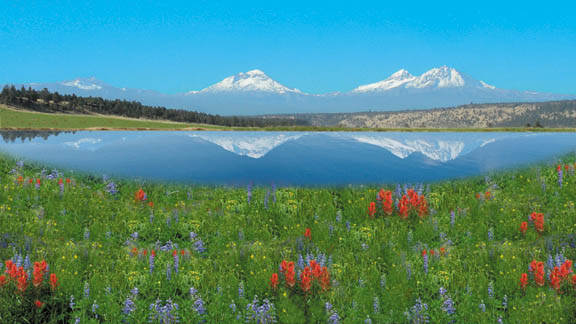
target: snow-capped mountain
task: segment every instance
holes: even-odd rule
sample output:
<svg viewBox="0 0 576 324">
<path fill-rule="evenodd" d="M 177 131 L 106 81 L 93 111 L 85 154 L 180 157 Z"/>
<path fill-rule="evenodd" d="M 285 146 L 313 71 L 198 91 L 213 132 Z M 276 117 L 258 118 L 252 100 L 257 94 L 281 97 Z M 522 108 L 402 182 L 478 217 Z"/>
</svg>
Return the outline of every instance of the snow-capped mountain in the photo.
<svg viewBox="0 0 576 324">
<path fill-rule="evenodd" d="M 163 94 L 156 91 L 114 87 L 94 78 L 78 79 L 54 83 L 32 83 L 23 85 L 38 89 L 45 88 L 65 94 L 75 94 L 79 96 L 98 96 L 107 99 L 120 99 L 140 101 L 144 104 L 172 108 L 187 109 L 223 115 L 257 115 L 291 113 L 311 113 L 381 111 L 446 107 L 472 103 L 523 102 L 574 99 L 576 95 L 564 95 L 526 91 L 504 90 L 475 79 L 451 67 L 443 66 L 438 68 L 434 68 L 418 76 L 413 75 L 403 69 L 396 72 L 384 80 L 370 84 L 362 85 L 348 92 L 340 92 L 324 94 L 308 94 L 297 89 L 288 87 L 273 79 L 259 69 L 233 75 L 204 89 L 176 94 Z"/>
<path fill-rule="evenodd" d="M 246 72 L 242 72 L 232 76 L 228 77 L 221 81 L 200 91 L 192 91 L 188 94 L 205 93 L 234 92 L 263 92 L 280 94 L 291 93 L 303 94 L 299 89 L 289 88 L 274 80 L 264 73 L 263 71 L 257 69 Z"/>
<path fill-rule="evenodd" d="M 445 66 L 432 69 L 419 76 L 415 76 L 403 69 L 396 72 L 386 79 L 375 83 L 359 86 L 351 92 L 358 93 L 376 91 L 385 91 L 397 88 L 413 88 L 417 89 L 428 88 L 477 88 L 494 90 L 496 87 L 486 84 L 485 82 L 476 80 L 452 68 Z"/>
</svg>

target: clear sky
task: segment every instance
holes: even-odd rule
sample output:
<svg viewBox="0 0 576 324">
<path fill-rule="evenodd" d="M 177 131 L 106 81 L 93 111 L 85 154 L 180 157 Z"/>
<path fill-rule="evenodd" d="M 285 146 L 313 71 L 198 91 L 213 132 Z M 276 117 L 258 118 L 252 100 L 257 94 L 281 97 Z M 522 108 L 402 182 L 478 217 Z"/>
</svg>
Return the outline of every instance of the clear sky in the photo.
<svg viewBox="0 0 576 324">
<path fill-rule="evenodd" d="M 259 68 L 284 85 L 313 93 L 350 90 L 359 85 L 379 81 L 402 67 L 414 74 L 420 74 L 433 67 L 447 65 L 501 88 L 576 94 L 576 4 L 572 1 L 423 1 L 262 1 L 160 1 L 132 0 L 94 1 L 65 1 L 1 0 L 0 8 L 0 83 L 50 82 L 94 76 L 114 86 L 149 89 L 170 93 L 201 89 L 237 72 Z"/>
</svg>

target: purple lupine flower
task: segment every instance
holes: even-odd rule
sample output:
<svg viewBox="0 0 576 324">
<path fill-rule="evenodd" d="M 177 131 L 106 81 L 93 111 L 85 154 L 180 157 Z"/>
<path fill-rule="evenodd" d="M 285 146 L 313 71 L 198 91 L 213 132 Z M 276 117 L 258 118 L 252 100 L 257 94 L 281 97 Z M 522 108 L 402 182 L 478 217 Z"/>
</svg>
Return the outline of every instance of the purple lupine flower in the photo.
<svg viewBox="0 0 576 324">
<path fill-rule="evenodd" d="M 166 224 L 167 226 L 171 226 L 171 217 L 169 214 L 166 219 Z"/>
<path fill-rule="evenodd" d="M 366 324 L 372 324 L 372 320 L 370 318 L 368 314 L 367 317 L 364 322 Z"/>
<path fill-rule="evenodd" d="M 152 275 L 154 268 L 154 264 L 155 258 L 153 254 L 151 253 L 150 252 L 149 259 L 149 269 L 150 275 Z"/>
<path fill-rule="evenodd" d="M 455 212 L 452 210 L 450 213 L 450 222 L 451 226 L 454 226 L 455 224 Z"/>
<path fill-rule="evenodd" d="M 179 308 L 178 304 L 174 303 L 169 298 L 163 306 L 161 300 L 157 299 L 155 303 L 150 305 L 149 308 L 153 312 L 150 316 L 149 322 L 156 322 L 164 324 L 170 324 L 179 322 L 179 318 L 176 312 Z"/>
<path fill-rule="evenodd" d="M 361 246 L 364 251 L 368 249 L 369 247 L 367 244 L 363 243 L 362 242 Z"/>
<path fill-rule="evenodd" d="M 23 168 L 24 164 L 24 161 L 20 160 L 16 162 L 16 166 L 20 169 Z"/>
<path fill-rule="evenodd" d="M 446 297 L 444 300 L 442 308 L 444 312 L 445 312 L 449 315 L 451 315 L 455 314 L 456 310 L 454 306 L 454 303 L 450 296 L 446 296 Z"/>
<path fill-rule="evenodd" d="M 331 223 L 329 226 L 329 236 L 331 237 L 333 235 L 334 227 Z"/>
<path fill-rule="evenodd" d="M 23 267 L 26 270 L 30 269 L 31 265 L 30 256 L 27 254 L 24 260 Z"/>
<path fill-rule="evenodd" d="M 122 312 L 123 314 L 128 316 L 132 314 L 135 311 L 136 307 L 136 306 L 131 297 L 127 297 L 127 298 L 124 303 L 124 308 L 123 306 Z"/>
<path fill-rule="evenodd" d="M 548 254 L 547 265 L 548 269 L 550 270 L 554 268 L 554 260 L 551 254 Z"/>
<path fill-rule="evenodd" d="M 493 229 L 491 228 L 489 228 L 488 231 L 488 240 L 491 241 L 494 239 Z"/>
<path fill-rule="evenodd" d="M 171 280 L 172 272 L 172 268 L 169 263 L 168 265 L 167 263 L 166 273 L 166 277 L 169 282 Z"/>
<path fill-rule="evenodd" d="M 428 254 L 424 254 L 423 257 L 423 266 L 425 274 L 428 274 Z"/>
<path fill-rule="evenodd" d="M 168 251 L 173 250 L 174 247 L 172 242 L 171 241 L 170 239 L 166 244 L 160 247 L 160 250 L 164 252 Z"/>
<path fill-rule="evenodd" d="M 70 297 L 69 307 L 71 307 L 69 308 L 73 310 L 75 305 L 74 298 L 74 297 L 72 294 Z"/>
<path fill-rule="evenodd" d="M 374 299 L 373 304 L 373 308 L 374 314 L 378 314 L 380 310 L 379 305 L 379 300 L 378 296 L 375 296 Z"/>
<path fill-rule="evenodd" d="M 88 282 L 86 282 L 84 286 L 84 297 L 85 299 L 89 298 L 90 294 L 90 287 Z"/>
<path fill-rule="evenodd" d="M 499 317 L 497 321 L 498 323 L 499 324 L 503 324 L 503 322 L 502 317 Z"/>
<path fill-rule="evenodd" d="M 380 280 L 380 284 L 381 288 L 385 288 L 386 286 L 386 279 L 385 275 L 382 275 Z"/>
<path fill-rule="evenodd" d="M 200 297 L 196 297 L 198 298 L 194 301 L 193 306 L 194 310 L 196 311 L 198 315 L 202 315 L 206 313 L 206 309 L 205 309 L 203 300 Z"/>
<path fill-rule="evenodd" d="M 346 221 L 346 227 L 349 232 L 350 230 L 350 222 L 348 221 Z"/>
<path fill-rule="evenodd" d="M 491 280 L 488 285 L 488 294 L 490 298 L 493 298 L 494 296 L 494 292 L 493 283 Z"/>
<path fill-rule="evenodd" d="M 444 287 L 440 287 L 439 289 L 439 293 L 441 297 L 444 297 L 447 292 L 447 291 Z"/>
<path fill-rule="evenodd" d="M 561 166 L 558 170 L 558 183 L 560 187 L 561 188 L 562 188 L 563 182 L 563 172 Z"/>
<path fill-rule="evenodd" d="M 110 182 L 106 185 L 105 190 L 106 192 L 111 195 L 116 195 L 116 194 L 118 191 L 114 182 Z"/>
<path fill-rule="evenodd" d="M 412 272 L 411 269 L 411 267 L 409 263 L 406 263 L 406 264 L 407 280 L 410 281 Z"/>
<path fill-rule="evenodd" d="M 555 262 L 556 266 L 561 267 L 562 265 L 565 261 L 566 260 L 563 254 L 564 253 L 556 253 L 555 260 Z"/>
<path fill-rule="evenodd" d="M 337 222 L 341 222 L 342 218 L 342 213 L 339 209 L 336 214 L 336 220 Z"/>
<path fill-rule="evenodd" d="M 109 286 L 105 287 L 105 293 L 106 295 L 110 295 L 111 293 L 111 288 L 112 287 Z"/>
<path fill-rule="evenodd" d="M 92 305 L 91 310 L 95 317 L 98 318 L 97 310 L 99 307 L 99 306 L 96 301 L 95 299 Z"/>
<path fill-rule="evenodd" d="M 174 208 L 173 213 L 174 222 L 177 223 L 179 222 L 179 212 L 176 208 L 175 210 Z"/>
<path fill-rule="evenodd" d="M 243 298 L 244 296 L 244 285 L 242 281 L 239 284 L 238 290 L 238 294 L 240 298 Z"/>
<path fill-rule="evenodd" d="M 75 320 L 75 324 L 80 324 L 80 318 L 76 317 Z"/>
<path fill-rule="evenodd" d="M 194 247 L 195 251 L 199 253 L 203 253 L 206 249 L 205 250 L 204 244 L 202 240 L 198 239 L 195 243 L 194 241 Z"/>
<path fill-rule="evenodd" d="M 422 303 L 421 298 L 417 298 L 415 304 L 410 310 L 411 311 L 404 312 L 407 317 L 409 322 L 416 324 L 428 323 L 428 316 L 427 314 L 428 306 L 426 303 Z"/>
<path fill-rule="evenodd" d="M 232 311 L 232 313 L 235 313 L 236 312 L 236 308 L 237 308 L 235 303 L 232 301 L 232 302 L 229 306 L 229 307 Z"/>
<path fill-rule="evenodd" d="M 178 253 L 175 253 L 173 257 L 174 261 L 174 270 L 177 275 L 179 272 L 179 257 Z"/>
<path fill-rule="evenodd" d="M 194 232 L 190 232 L 190 237 L 191 241 L 195 241 L 197 237 L 197 234 Z"/>
<path fill-rule="evenodd" d="M 136 298 L 139 293 L 139 289 L 136 287 L 131 290 L 131 295 L 132 293 L 133 298 Z"/>
<path fill-rule="evenodd" d="M 85 228 L 84 234 L 84 238 L 85 240 L 89 240 L 90 238 L 90 232 L 88 228 Z"/>
<path fill-rule="evenodd" d="M 479 305 L 479 307 L 482 312 L 486 312 L 486 306 L 483 301 L 483 299 Z"/>
<path fill-rule="evenodd" d="M 275 322 L 274 309 L 274 304 L 267 299 L 263 300 L 262 304 L 260 304 L 257 296 L 255 296 L 252 302 L 247 305 L 247 321 L 252 321 L 258 323 L 262 323 L 262 324 Z"/>
<path fill-rule="evenodd" d="M 335 309 L 334 311 L 332 311 L 328 320 L 328 323 L 331 324 L 339 324 L 340 322 L 340 318 Z"/>
<path fill-rule="evenodd" d="M 411 230 L 409 230 L 407 234 L 407 240 L 408 244 L 412 244 L 411 243 L 413 239 L 413 234 Z"/>
<path fill-rule="evenodd" d="M 506 310 L 508 306 L 508 299 L 507 295 L 504 295 L 502 303 L 503 308 Z"/>
</svg>

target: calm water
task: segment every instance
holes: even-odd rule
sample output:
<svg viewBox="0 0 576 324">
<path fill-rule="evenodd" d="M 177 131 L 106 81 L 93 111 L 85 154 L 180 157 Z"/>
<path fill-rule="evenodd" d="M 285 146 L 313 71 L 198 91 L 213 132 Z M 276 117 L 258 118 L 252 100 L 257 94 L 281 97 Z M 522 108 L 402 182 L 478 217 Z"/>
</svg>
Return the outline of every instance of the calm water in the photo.
<svg viewBox="0 0 576 324">
<path fill-rule="evenodd" d="M 60 169 L 89 171 L 114 176 L 124 176 L 141 179 L 223 184 L 241 184 L 250 183 L 289 185 L 337 185 L 371 183 L 433 181 L 482 174 L 490 171 L 550 160 L 576 150 L 576 133 L 401 133 L 343 132 L 337 133 L 293 132 L 177 132 L 84 131 L 72 133 L 21 132 L 1 132 L 0 151 L 30 161 L 42 162 Z"/>
</svg>

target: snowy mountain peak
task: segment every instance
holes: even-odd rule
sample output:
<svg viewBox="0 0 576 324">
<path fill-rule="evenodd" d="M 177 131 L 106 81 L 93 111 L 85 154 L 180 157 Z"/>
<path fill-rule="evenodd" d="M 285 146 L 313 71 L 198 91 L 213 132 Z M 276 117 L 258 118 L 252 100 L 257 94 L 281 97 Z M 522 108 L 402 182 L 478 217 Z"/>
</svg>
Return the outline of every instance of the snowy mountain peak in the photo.
<svg viewBox="0 0 576 324">
<path fill-rule="evenodd" d="M 232 76 L 228 77 L 221 81 L 198 92 L 202 93 L 225 92 L 261 92 L 281 94 L 292 93 L 303 94 L 300 90 L 293 88 L 289 88 L 272 79 L 261 70 L 256 69 L 246 72 L 242 72 Z"/>
<path fill-rule="evenodd" d="M 453 68 L 446 66 L 441 67 L 432 69 L 419 76 L 414 76 L 404 69 L 399 70 L 386 79 L 382 81 L 371 84 L 360 86 L 352 91 L 356 93 L 363 92 L 384 91 L 396 88 L 414 88 L 418 89 L 425 88 L 459 88 L 463 87 L 476 88 L 482 88 L 494 91 L 495 87 L 474 79 L 460 72 Z"/>
<path fill-rule="evenodd" d="M 60 84 L 66 86 L 70 87 L 74 87 L 83 90 L 98 90 L 102 89 L 105 85 L 104 82 L 103 82 L 99 80 L 94 77 L 89 77 L 91 78 L 79 78 L 74 80 L 61 82 Z"/>
<path fill-rule="evenodd" d="M 361 86 L 353 90 L 353 92 L 358 93 L 376 91 L 384 91 L 402 86 L 417 78 L 404 69 L 401 69 L 390 76 L 386 79 L 375 83 Z"/>
</svg>

